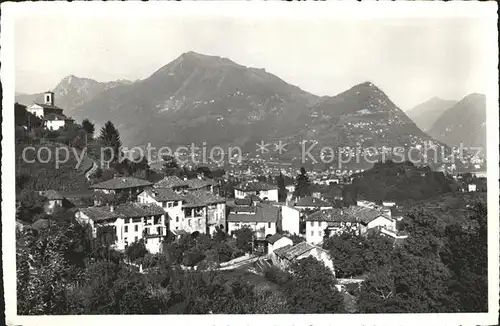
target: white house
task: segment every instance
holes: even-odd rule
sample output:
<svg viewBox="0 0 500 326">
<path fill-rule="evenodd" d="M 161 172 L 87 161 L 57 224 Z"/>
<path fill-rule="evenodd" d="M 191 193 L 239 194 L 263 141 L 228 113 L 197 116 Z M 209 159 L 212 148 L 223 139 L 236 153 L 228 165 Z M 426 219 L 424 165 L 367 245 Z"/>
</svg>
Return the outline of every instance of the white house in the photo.
<svg viewBox="0 0 500 326">
<path fill-rule="evenodd" d="M 167 236 L 168 224 L 163 209 L 155 204 L 148 204 L 129 203 L 115 206 L 96 206 L 78 209 L 75 216 L 80 223 L 88 223 L 92 228 L 93 237 L 98 237 L 98 228 L 105 226 L 111 226 L 114 228 L 115 242 L 114 247 L 118 250 L 124 250 L 128 245 L 141 239 L 144 239 L 146 247 L 151 253 L 157 253 L 161 251 L 161 242 Z"/>
<path fill-rule="evenodd" d="M 42 118 L 44 127 L 49 130 L 57 130 L 73 123 L 73 119 L 67 117 L 63 115 L 52 113 L 48 113 L 50 114 L 47 114 Z"/>
<path fill-rule="evenodd" d="M 63 111 L 64 110 L 54 105 L 55 99 L 53 92 L 48 91 L 44 93 L 44 103 L 33 103 L 27 107 L 27 111 L 33 114 L 42 119 L 45 127 L 50 130 L 57 130 L 66 125 L 73 123 L 73 120 L 64 116 Z"/>
<path fill-rule="evenodd" d="M 296 208 L 285 205 L 281 205 L 281 228 L 283 232 L 289 232 L 290 234 L 294 234 L 298 235 L 300 231 L 299 232 L 300 215 L 300 211 Z"/>
<path fill-rule="evenodd" d="M 140 193 L 137 197 L 137 201 L 142 204 L 147 204 L 152 203 L 162 207 L 167 214 L 167 217 L 169 221 L 169 226 L 171 231 L 178 230 L 182 230 L 182 225 L 184 221 L 184 210 L 182 209 L 184 197 L 170 189 L 166 188 L 153 188 L 151 189 L 147 189 Z"/>
<path fill-rule="evenodd" d="M 62 194 L 54 190 L 48 190 L 44 191 L 40 191 L 39 194 L 44 197 L 45 197 L 47 201 L 46 202 L 44 206 L 44 211 L 48 214 L 52 214 L 57 207 L 62 207 L 63 203 L 63 199 L 64 199 Z"/>
<path fill-rule="evenodd" d="M 191 191 L 184 195 L 182 210 L 184 211 L 184 219 L 180 228 L 181 229 L 191 233 L 198 232 L 213 235 L 218 227 L 225 231 L 226 219 L 226 206 L 225 199 L 208 191 Z"/>
<path fill-rule="evenodd" d="M 228 229 L 228 233 L 231 233 L 246 226 L 252 229 L 255 233 L 256 239 L 263 240 L 267 237 L 276 233 L 277 225 L 279 214 L 279 208 L 266 204 L 259 203 L 258 205 L 251 207 L 233 207 L 230 212 L 227 218 Z"/>
<path fill-rule="evenodd" d="M 476 184 L 468 184 L 468 192 L 473 192 L 477 191 L 477 188 Z"/>
<path fill-rule="evenodd" d="M 254 195 L 258 196 L 261 200 L 267 200 L 277 202 L 278 200 L 278 189 L 276 186 L 268 184 L 263 182 L 258 182 L 252 181 L 250 182 L 244 182 L 234 187 L 235 191 L 235 198 L 240 199 Z"/>
<path fill-rule="evenodd" d="M 272 254 L 276 249 L 281 248 L 287 246 L 293 246 L 293 241 L 287 237 L 284 236 L 278 233 L 277 233 L 266 239 L 266 241 L 268 244 L 267 249 L 268 247 L 267 252 L 268 254 Z"/>
<path fill-rule="evenodd" d="M 309 214 L 306 218 L 306 241 L 313 244 L 318 244 L 322 242 L 327 228 L 330 236 L 348 231 L 352 231 L 358 234 L 365 234 L 367 230 L 375 228 L 384 229 L 391 231 L 396 231 L 396 221 L 389 216 L 384 212 L 379 210 L 363 207 L 354 206 L 343 209 L 334 208 L 326 210 L 320 210 Z"/>
<path fill-rule="evenodd" d="M 302 242 L 294 246 L 287 245 L 283 247 L 274 249 L 271 255 L 271 259 L 274 265 L 284 270 L 288 270 L 291 264 L 295 261 L 309 257 L 313 257 L 320 261 L 332 272 L 333 276 L 335 276 L 334 262 L 332 258 L 327 251 L 323 249 L 306 242 Z"/>
</svg>

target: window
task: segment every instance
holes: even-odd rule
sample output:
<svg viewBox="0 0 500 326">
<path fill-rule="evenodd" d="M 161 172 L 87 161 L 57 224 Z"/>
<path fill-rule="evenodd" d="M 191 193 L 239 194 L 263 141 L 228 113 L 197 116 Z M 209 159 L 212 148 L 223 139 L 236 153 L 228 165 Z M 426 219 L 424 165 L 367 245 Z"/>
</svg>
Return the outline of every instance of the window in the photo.
<svg viewBox="0 0 500 326">
<path fill-rule="evenodd" d="M 162 202 L 162 207 L 165 208 L 167 207 L 167 203 L 166 202 Z"/>
<path fill-rule="evenodd" d="M 188 219 L 188 226 L 191 226 L 191 219 Z"/>
<path fill-rule="evenodd" d="M 138 230 L 138 225 L 135 225 L 134 228 L 135 232 L 139 231 Z"/>
<path fill-rule="evenodd" d="M 135 235 L 134 241 L 137 242 L 138 241 L 138 237 L 136 236 Z"/>
<path fill-rule="evenodd" d="M 314 236 L 314 231 L 311 231 L 311 236 Z"/>
<path fill-rule="evenodd" d="M 201 220 L 198 220 L 198 226 L 201 226 Z"/>
<path fill-rule="evenodd" d="M 271 228 L 271 222 L 268 222 L 268 228 Z"/>
<path fill-rule="evenodd" d="M 318 235 L 321 236 L 322 236 L 322 231 L 318 231 Z"/>
<path fill-rule="evenodd" d="M 179 218 L 180 217 L 176 216 L 176 222 L 179 222 Z"/>
<path fill-rule="evenodd" d="M 314 227 L 314 221 L 311 221 L 311 227 Z"/>
<path fill-rule="evenodd" d="M 176 200 L 173 204 L 173 206 L 178 206 L 179 204 L 178 200 L 177 202 Z"/>
<path fill-rule="evenodd" d="M 159 234 L 160 236 L 161 232 L 161 227 L 157 227 L 157 234 Z"/>
<path fill-rule="evenodd" d="M 168 202 L 167 205 L 168 209 L 169 208 L 173 207 L 173 203 L 172 202 Z"/>
<path fill-rule="evenodd" d="M 127 224 L 124 228 L 124 232 L 127 233 L 128 232 L 128 228 Z"/>
</svg>

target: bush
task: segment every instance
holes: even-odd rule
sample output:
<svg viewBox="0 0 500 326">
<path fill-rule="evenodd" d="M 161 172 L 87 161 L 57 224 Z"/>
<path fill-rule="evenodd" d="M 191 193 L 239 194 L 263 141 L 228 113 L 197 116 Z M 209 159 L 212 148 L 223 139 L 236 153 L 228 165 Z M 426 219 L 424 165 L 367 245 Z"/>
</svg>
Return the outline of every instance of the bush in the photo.
<svg viewBox="0 0 500 326">
<path fill-rule="evenodd" d="M 289 275 L 287 272 L 283 271 L 276 267 L 272 266 L 273 267 L 267 267 L 264 271 L 264 275 L 266 279 L 274 283 L 279 285 L 283 285 L 287 283 L 289 279 Z"/>
</svg>

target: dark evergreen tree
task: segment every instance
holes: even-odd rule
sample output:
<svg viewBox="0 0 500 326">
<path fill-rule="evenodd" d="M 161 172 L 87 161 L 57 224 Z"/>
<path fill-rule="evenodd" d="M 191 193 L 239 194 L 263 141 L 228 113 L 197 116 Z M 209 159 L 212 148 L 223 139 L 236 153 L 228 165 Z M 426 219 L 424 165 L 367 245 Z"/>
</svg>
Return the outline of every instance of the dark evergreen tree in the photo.
<svg viewBox="0 0 500 326">
<path fill-rule="evenodd" d="M 309 178 L 306 173 L 305 167 L 301 167 L 300 172 L 296 179 L 294 195 L 299 198 L 302 198 L 311 195 L 310 182 Z"/>
<path fill-rule="evenodd" d="M 82 127 L 85 131 L 88 134 L 93 135 L 95 131 L 95 127 L 93 123 L 91 123 L 87 118 L 82 121 Z"/>
<path fill-rule="evenodd" d="M 277 178 L 278 192 L 278 199 L 281 203 L 282 202 L 286 200 L 287 192 L 285 185 L 285 180 L 281 172 Z"/>
<path fill-rule="evenodd" d="M 120 138 L 119 132 L 111 121 L 108 121 L 101 129 L 99 139 L 101 142 L 102 146 L 107 148 L 103 152 L 105 157 L 100 159 L 108 161 L 116 162 L 119 160 L 121 151 L 122 144 Z"/>
</svg>

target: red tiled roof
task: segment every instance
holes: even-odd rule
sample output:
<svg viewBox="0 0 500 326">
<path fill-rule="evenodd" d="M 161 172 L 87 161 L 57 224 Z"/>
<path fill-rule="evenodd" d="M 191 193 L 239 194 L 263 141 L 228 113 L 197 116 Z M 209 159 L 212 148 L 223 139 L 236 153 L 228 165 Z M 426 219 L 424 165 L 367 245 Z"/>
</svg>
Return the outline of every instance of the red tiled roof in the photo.
<svg viewBox="0 0 500 326">
<path fill-rule="evenodd" d="M 214 180 L 210 179 L 201 180 L 199 179 L 189 179 L 185 181 L 189 187 L 189 188 L 193 190 L 200 189 L 206 187 L 215 185 L 216 183 Z"/>
<path fill-rule="evenodd" d="M 35 102 L 33 103 L 45 109 L 59 110 L 63 111 L 63 109 L 58 107 L 54 105 L 52 105 L 44 104 Z"/>
<path fill-rule="evenodd" d="M 129 188 L 150 186 L 154 184 L 146 180 L 141 179 L 132 177 L 118 177 L 106 181 L 95 184 L 90 186 L 90 188 L 97 189 L 108 189 L 112 190 L 119 189 L 125 189 Z"/>
</svg>

